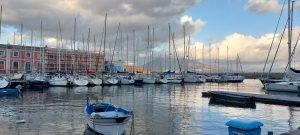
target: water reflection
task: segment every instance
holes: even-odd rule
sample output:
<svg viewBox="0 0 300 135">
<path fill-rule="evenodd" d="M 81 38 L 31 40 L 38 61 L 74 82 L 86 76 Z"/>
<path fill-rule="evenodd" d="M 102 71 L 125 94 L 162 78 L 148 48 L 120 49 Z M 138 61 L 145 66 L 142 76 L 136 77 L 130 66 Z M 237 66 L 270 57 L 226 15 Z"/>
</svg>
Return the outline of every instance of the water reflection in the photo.
<svg viewBox="0 0 300 135">
<path fill-rule="evenodd" d="M 236 118 L 247 118 L 259 120 L 263 122 L 264 126 L 262 130 L 263 134 L 266 134 L 268 130 L 272 130 L 277 134 L 290 130 L 295 129 L 300 125 L 300 109 L 296 107 L 292 107 L 271 105 L 256 103 L 256 109 L 216 106 L 209 106 L 209 98 L 202 98 L 201 94 L 203 91 L 214 90 L 237 91 L 241 92 L 264 93 L 259 85 L 257 80 L 245 80 L 245 83 L 239 84 L 220 84 L 216 83 L 196 84 L 188 84 L 182 85 L 178 84 L 146 85 L 139 87 L 130 85 L 114 86 L 76 87 L 72 88 L 58 87 L 51 87 L 42 92 L 30 90 L 25 90 L 20 98 L 0 98 L 0 134 L 87 134 L 92 133 L 86 127 L 86 121 L 83 115 L 83 110 L 85 103 L 86 96 L 91 97 L 91 100 L 99 100 L 117 105 L 134 111 L 134 134 L 206 134 L 210 135 L 227 133 L 227 128 L 225 125 L 226 121 Z M 26 123 L 19 125 L 15 124 L 16 119 L 25 119 Z M 130 124 L 128 124 L 126 132 L 129 133 L 130 129 Z"/>
</svg>

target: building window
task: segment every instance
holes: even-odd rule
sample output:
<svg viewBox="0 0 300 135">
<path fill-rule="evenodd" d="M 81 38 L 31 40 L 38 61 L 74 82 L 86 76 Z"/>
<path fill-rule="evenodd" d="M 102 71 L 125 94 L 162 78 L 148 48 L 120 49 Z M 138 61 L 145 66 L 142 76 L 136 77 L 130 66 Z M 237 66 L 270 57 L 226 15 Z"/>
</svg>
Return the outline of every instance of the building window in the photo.
<svg viewBox="0 0 300 135">
<path fill-rule="evenodd" d="M 30 62 L 26 62 L 25 66 L 25 70 L 28 71 L 32 70 L 31 69 L 31 63 Z"/>
<path fill-rule="evenodd" d="M 15 52 L 17 51 L 13 52 L 13 56 L 15 57 L 19 57 L 19 52 Z"/>
<path fill-rule="evenodd" d="M 14 73 L 18 73 L 18 71 L 19 65 L 18 67 L 19 63 L 17 62 L 13 62 L 13 67 Z"/>
<path fill-rule="evenodd" d="M 31 58 L 31 52 L 26 52 L 26 58 Z"/>
<path fill-rule="evenodd" d="M 2 50 L 0 50 L 0 57 L 4 57 L 5 56 L 5 52 Z"/>
<path fill-rule="evenodd" d="M 5 68 L 5 66 L 4 61 L 0 61 L 0 70 L 4 70 Z"/>
</svg>

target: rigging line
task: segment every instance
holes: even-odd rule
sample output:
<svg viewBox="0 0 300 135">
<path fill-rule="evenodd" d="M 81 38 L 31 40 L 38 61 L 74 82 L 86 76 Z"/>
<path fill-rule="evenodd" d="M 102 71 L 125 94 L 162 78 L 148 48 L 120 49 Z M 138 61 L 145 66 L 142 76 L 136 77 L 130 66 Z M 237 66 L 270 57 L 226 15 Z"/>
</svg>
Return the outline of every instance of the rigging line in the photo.
<svg viewBox="0 0 300 135">
<path fill-rule="evenodd" d="M 174 33 L 172 34 L 173 44 L 174 50 L 177 60 L 180 71 L 181 75 L 182 73 L 182 71 L 180 63 L 178 57 L 177 52 L 174 41 Z M 175 72 L 175 71 L 174 70 L 174 72 Z"/>
<path fill-rule="evenodd" d="M 267 77 L 268 79 L 273 66 L 275 60 L 280 46 L 281 44 L 282 39 L 284 35 L 287 25 L 289 21 L 286 21 L 286 22 L 283 33 L 282 34 L 278 45 L 277 49 L 275 53 L 275 55 L 272 62 L 271 66 L 267 75 Z"/>
<path fill-rule="evenodd" d="M 284 0 L 284 2 L 281 9 L 280 15 L 277 22 L 275 31 L 272 39 L 270 48 L 268 52 L 267 59 L 266 57 L 265 63 L 263 69 L 263 73 L 262 71 L 261 78 L 262 78 L 265 71 L 266 65 L 269 59 L 270 53 L 272 49 L 276 34 L 278 29 L 279 23 L 281 19 L 284 7 L 286 0 Z"/>
<path fill-rule="evenodd" d="M 113 52 L 112 53 L 111 63 L 110 63 L 111 65 L 110 66 L 112 66 L 113 58 L 114 58 L 114 52 L 115 52 L 115 48 L 117 43 L 117 39 L 119 34 L 120 24 L 119 22 L 118 29 L 117 29 L 117 35 L 116 35 L 115 43 L 113 48 Z M 113 70 L 111 69 L 111 70 Z M 112 71 L 111 72 L 112 72 Z"/>
<path fill-rule="evenodd" d="M 291 53 L 291 58 L 287 65 L 286 66 L 284 72 L 286 76 L 286 72 L 287 68 L 291 62 L 295 53 L 296 47 L 297 47 L 300 36 L 300 33 L 299 33 L 295 44 L 293 50 L 292 55 Z"/>
</svg>

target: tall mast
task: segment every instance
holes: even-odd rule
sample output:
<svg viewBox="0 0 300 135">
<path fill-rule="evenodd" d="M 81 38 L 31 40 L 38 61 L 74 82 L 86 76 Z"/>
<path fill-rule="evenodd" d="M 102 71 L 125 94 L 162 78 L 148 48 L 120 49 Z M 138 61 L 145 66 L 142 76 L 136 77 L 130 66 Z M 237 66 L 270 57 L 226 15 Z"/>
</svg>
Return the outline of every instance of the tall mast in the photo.
<svg viewBox="0 0 300 135">
<path fill-rule="evenodd" d="M 41 20 L 41 47 L 43 47 L 42 50 L 42 56 L 41 54 L 42 58 L 42 74 L 44 74 L 45 70 L 45 46 L 42 45 L 44 45 L 43 34 L 43 23 Z"/>
<path fill-rule="evenodd" d="M 30 43 L 31 47 L 31 53 L 32 65 L 34 65 L 34 59 L 33 54 L 34 50 L 33 49 L 33 31 L 31 31 L 31 39 Z M 33 71 L 32 69 L 33 72 L 34 70 L 34 66 L 32 66 Z"/>
<path fill-rule="evenodd" d="M 154 57 L 154 50 L 153 52 L 155 38 L 154 37 L 154 28 L 153 26 L 152 32 L 152 36 L 153 40 L 152 38 L 153 42 L 152 40 L 152 46 L 150 47 L 151 51 L 150 50 L 151 54 L 151 68 L 150 73 L 154 71 L 154 65 L 153 67 L 154 61 L 153 63 Z"/>
<path fill-rule="evenodd" d="M 40 73 L 44 74 L 42 73 L 44 73 L 44 69 L 42 68 L 44 68 L 44 64 L 41 63 L 45 62 L 41 59 L 43 59 L 43 53 L 42 49 L 43 51 L 42 46 L 43 42 L 43 38 L 42 33 L 43 35 L 42 31 L 43 27 L 42 22 L 41 20 L 41 31 L 40 35 L 41 39 L 40 44 L 40 60 L 39 64 L 41 65 L 39 67 Z"/>
<path fill-rule="evenodd" d="M 94 40 L 93 38 L 94 44 L 94 48 L 93 46 L 94 49 L 93 54 L 95 55 L 93 59 L 95 59 L 92 61 L 96 62 L 92 65 L 97 65 L 93 67 L 95 67 L 94 72 L 98 71 L 97 70 L 97 66 L 98 68 L 97 64 L 98 66 L 95 56 L 96 58 L 96 51 L 97 53 L 96 48 L 96 36 L 94 33 Z M 91 69 L 90 68 L 90 70 L 91 70 Z"/>
<path fill-rule="evenodd" d="M 194 72 L 196 72 L 196 68 L 197 64 L 196 66 L 197 61 L 196 63 L 197 59 L 197 55 L 196 50 L 197 50 L 197 46 L 195 46 L 195 54 L 194 67 Z"/>
<path fill-rule="evenodd" d="M 171 27 L 169 22 L 169 70 L 171 70 L 171 54 L 172 56 L 171 51 L 171 40 L 170 42 L 171 38 Z"/>
<path fill-rule="evenodd" d="M 209 44 L 209 74 L 211 75 L 212 74 L 211 69 L 211 44 Z"/>
<path fill-rule="evenodd" d="M 290 4 L 290 0 L 288 0 L 288 63 L 289 61 L 288 66 L 289 70 L 291 67 L 291 63 L 290 65 L 291 61 L 291 35 L 292 37 L 291 30 L 291 16 L 290 11 L 291 9 Z"/>
<path fill-rule="evenodd" d="M 24 74 L 25 72 L 25 57 L 26 49 L 24 45 L 23 44 L 23 24 L 21 24 L 21 45 L 22 45 L 24 49 L 24 54 L 23 52 L 24 56 L 23 54 L 24 58 L 23 56 L 23 63 L 22 61 L 24 68 L 23 66 L 24 70 Z"/>
<path fill-rule="evenodd" d="M 228 68 L 229 64 L 228 55 L 228 45 L 227 47 L 227 51 L 226 56 L 227 54 L 226 61 L 227 64 L 226 65 L 226 73 L 228 76 L 229 69 Z"/>
<path fill-rule="evenodd" d="M 186 61 L 185 63 L 186 59 L 186 50 L 185 37 L 185 26 L 183 26 L 183 31 L 184 45 L 184 54 L 183 61 L 184 73 L 186 74 L 187 73 L 186 68 Z"/>
<path fill-rule="evenodd" d="M 74 73 L 76 71 L 75 60 L 76 58 L 75 53 L 76 47 L 75 49 L 76 41 L 76 16 L 74 20 L 74 25 L 73 38 L 73 42 L 74 52 L 72 54 L 72 72 Z"/>
<path fill-rule="evenodd" d="M 202 74 L 204 74 L 204 44 L 202 47 Z"/>
<path fill-rule="evenodd" d="M 89 63 L 88 66 L 89 64 L 88 70 L 90 70 L 91 66 L 91 59 L 90 46 L 89 41 L 90 43 L 90 29 L 89 27 L 88 34 L 87 44 L 88 50 L 87 50 L 89 57 L 88 55 L 89 59 Z"/>
<path fill-rule="evenodd" d="M 126 42 L 127 46 L 126 51 L 127 63 L 126 64 L 128 68 L 128 32 L 127 34 Z"/>
<path fill-rule="evenodd" d="M 105 72 L 105 56 L 106 42 L 106 27 L 107 23 L 106 25 L 107 21 L 107 12 L 105 16 L 104 27 L 104 37 L 103 42 L 104 46 L 103 53 L 103 69 Z"/>
<path fill-rule="evenodd" d="M 59 42 L 62 47 L 63 45 L 62 36 L 61 27 L 60 20 L 58 20 L 59 27 L 60 37 L 60 42 Z M 60 59 L 61 59 L 60 55 L 60 51 L 61 51 L 59 46 L 59 70 L 60 72 L 61 70 L 61 60 Z"/>
<path fill-rule="evenodd" d="M 135 73 L 135 57 L 136 53 L 135 48 L 135 30 L 133 30 L 133 51 L 134 51 L 133 55 L 134 53 L 133 58 L 133 73 Z"/>
<path fill-rule="evenodd" d="M 147 47 L 148 51 L 147 49 L 148 53 L 148 59 L 147 57 L 148 60 L 147 73 L 149 75 L 150 64 L 149 66 L 150 62 L 150 53 L 151 55 L 150 50 L 150 42 L 149 44 L 150 40 L 150 28 L 148 24 L 148 29 L 147 33 L 148 37 L 147 43 Z"/>
<path fill-rule="evenodd" d="M 2 25 L 2 6 L 1 4 L 1 8 L 0 19 L 0 39 L 1 39 L 2 27 L 1 29 Z"/>
<path fill-rule="evenodd" d="M 217 51 L 218 54 L 217 59 L 217 72 L 219 75 L 219 46 L 217 49 L 218 53 Z"/>
</svg>

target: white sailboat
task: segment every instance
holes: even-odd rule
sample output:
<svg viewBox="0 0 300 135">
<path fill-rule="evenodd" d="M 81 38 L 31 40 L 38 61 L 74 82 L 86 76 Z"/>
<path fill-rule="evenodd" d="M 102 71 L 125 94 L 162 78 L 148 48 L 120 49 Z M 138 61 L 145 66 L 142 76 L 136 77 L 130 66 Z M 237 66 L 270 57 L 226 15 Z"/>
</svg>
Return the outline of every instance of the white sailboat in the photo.
<svg viewBox="0 0 300 135">
<path fill-rule="evenodd" d="M 190 35 L 188 41 L 188 46 L 186 46 L 185 41 L 185 37 L 186 35 L 185 30 L 185 26 L 183 27 L 184 35 L 184 59 L 183 61 L 184 65 L 183 63 L 184 67 L 184 76 L 183 76 L 184 78 L 183 79 L 184 83 L 197 83 L 199 80 L 197 76 L 193 73 L 188 73 L 189 58 L 190 48 Z"/>
<path fill-rule="evenodd" d="M 300 81 L 293 81 L 287 78 L 287 81 L 272 83 L 265 83 L 264 86 L 265 86 L 264 88 L 269 91 L 275 91 L 292 92 L 300 92 Z M 290 0 L 288 2 L 288 69 L 289 69 L 288 73 L 297 73 L 297 70 L 290 70 L 292 69 L 291 66 L 292 55 L 291 51 L 292 33 L 291 29 L 292 27 L 292 21 L 291 21 L 293 16 L 289 13 L 292 12 L 290 5 Z M 293 10 L 293 7 L 292 8 Z M 290 72 L 291 71 L 293 72 Z"/>
<path fill-rule="evenodd" d="M 68 80 L 64 77 L 62 76 L 60 71 L 61 71 L 60 54 L 60 50 L 59 43 L 58 45 L 57 43 L 58 49 L 58 69 L 59 73 L 55 76 L 53 77 L 49 80 L 49 84 L 52 86 L 67 86 L 68 84 Z M 62 39 L 61 30 L 60 21 L 58 21 L 60 31 L 61 41 Z M 58 36 L 57 35 L 57 40 L 58 40 Z M 59 41 L 56 42 L 60 43 L 59 42 Z"/>
<path fill-rule="evenodd" d="M 146 84 L 154 84 L 155 82 L 155 78 L 152 74 L 151 72 L 152 72 L 149 64 L 148 65 L 147 72 L 147 76 L 146 74 L 143 78 L 143 83 Z M 151 55 L 153 55 L 153 51 L 149 51 L 151 50 L 150 43 L 150 27 L 148 24 L 148 48 L 147 46 L 148 50 L 148 55 L 147 59 L 148 57 L 148 62 L 149 62 L 151 61 Z M 153 32 L 154 34 L 154 29 Z M 151 64 L 152 63 L 154 62 L 151 62 Z"/>
</svg>

